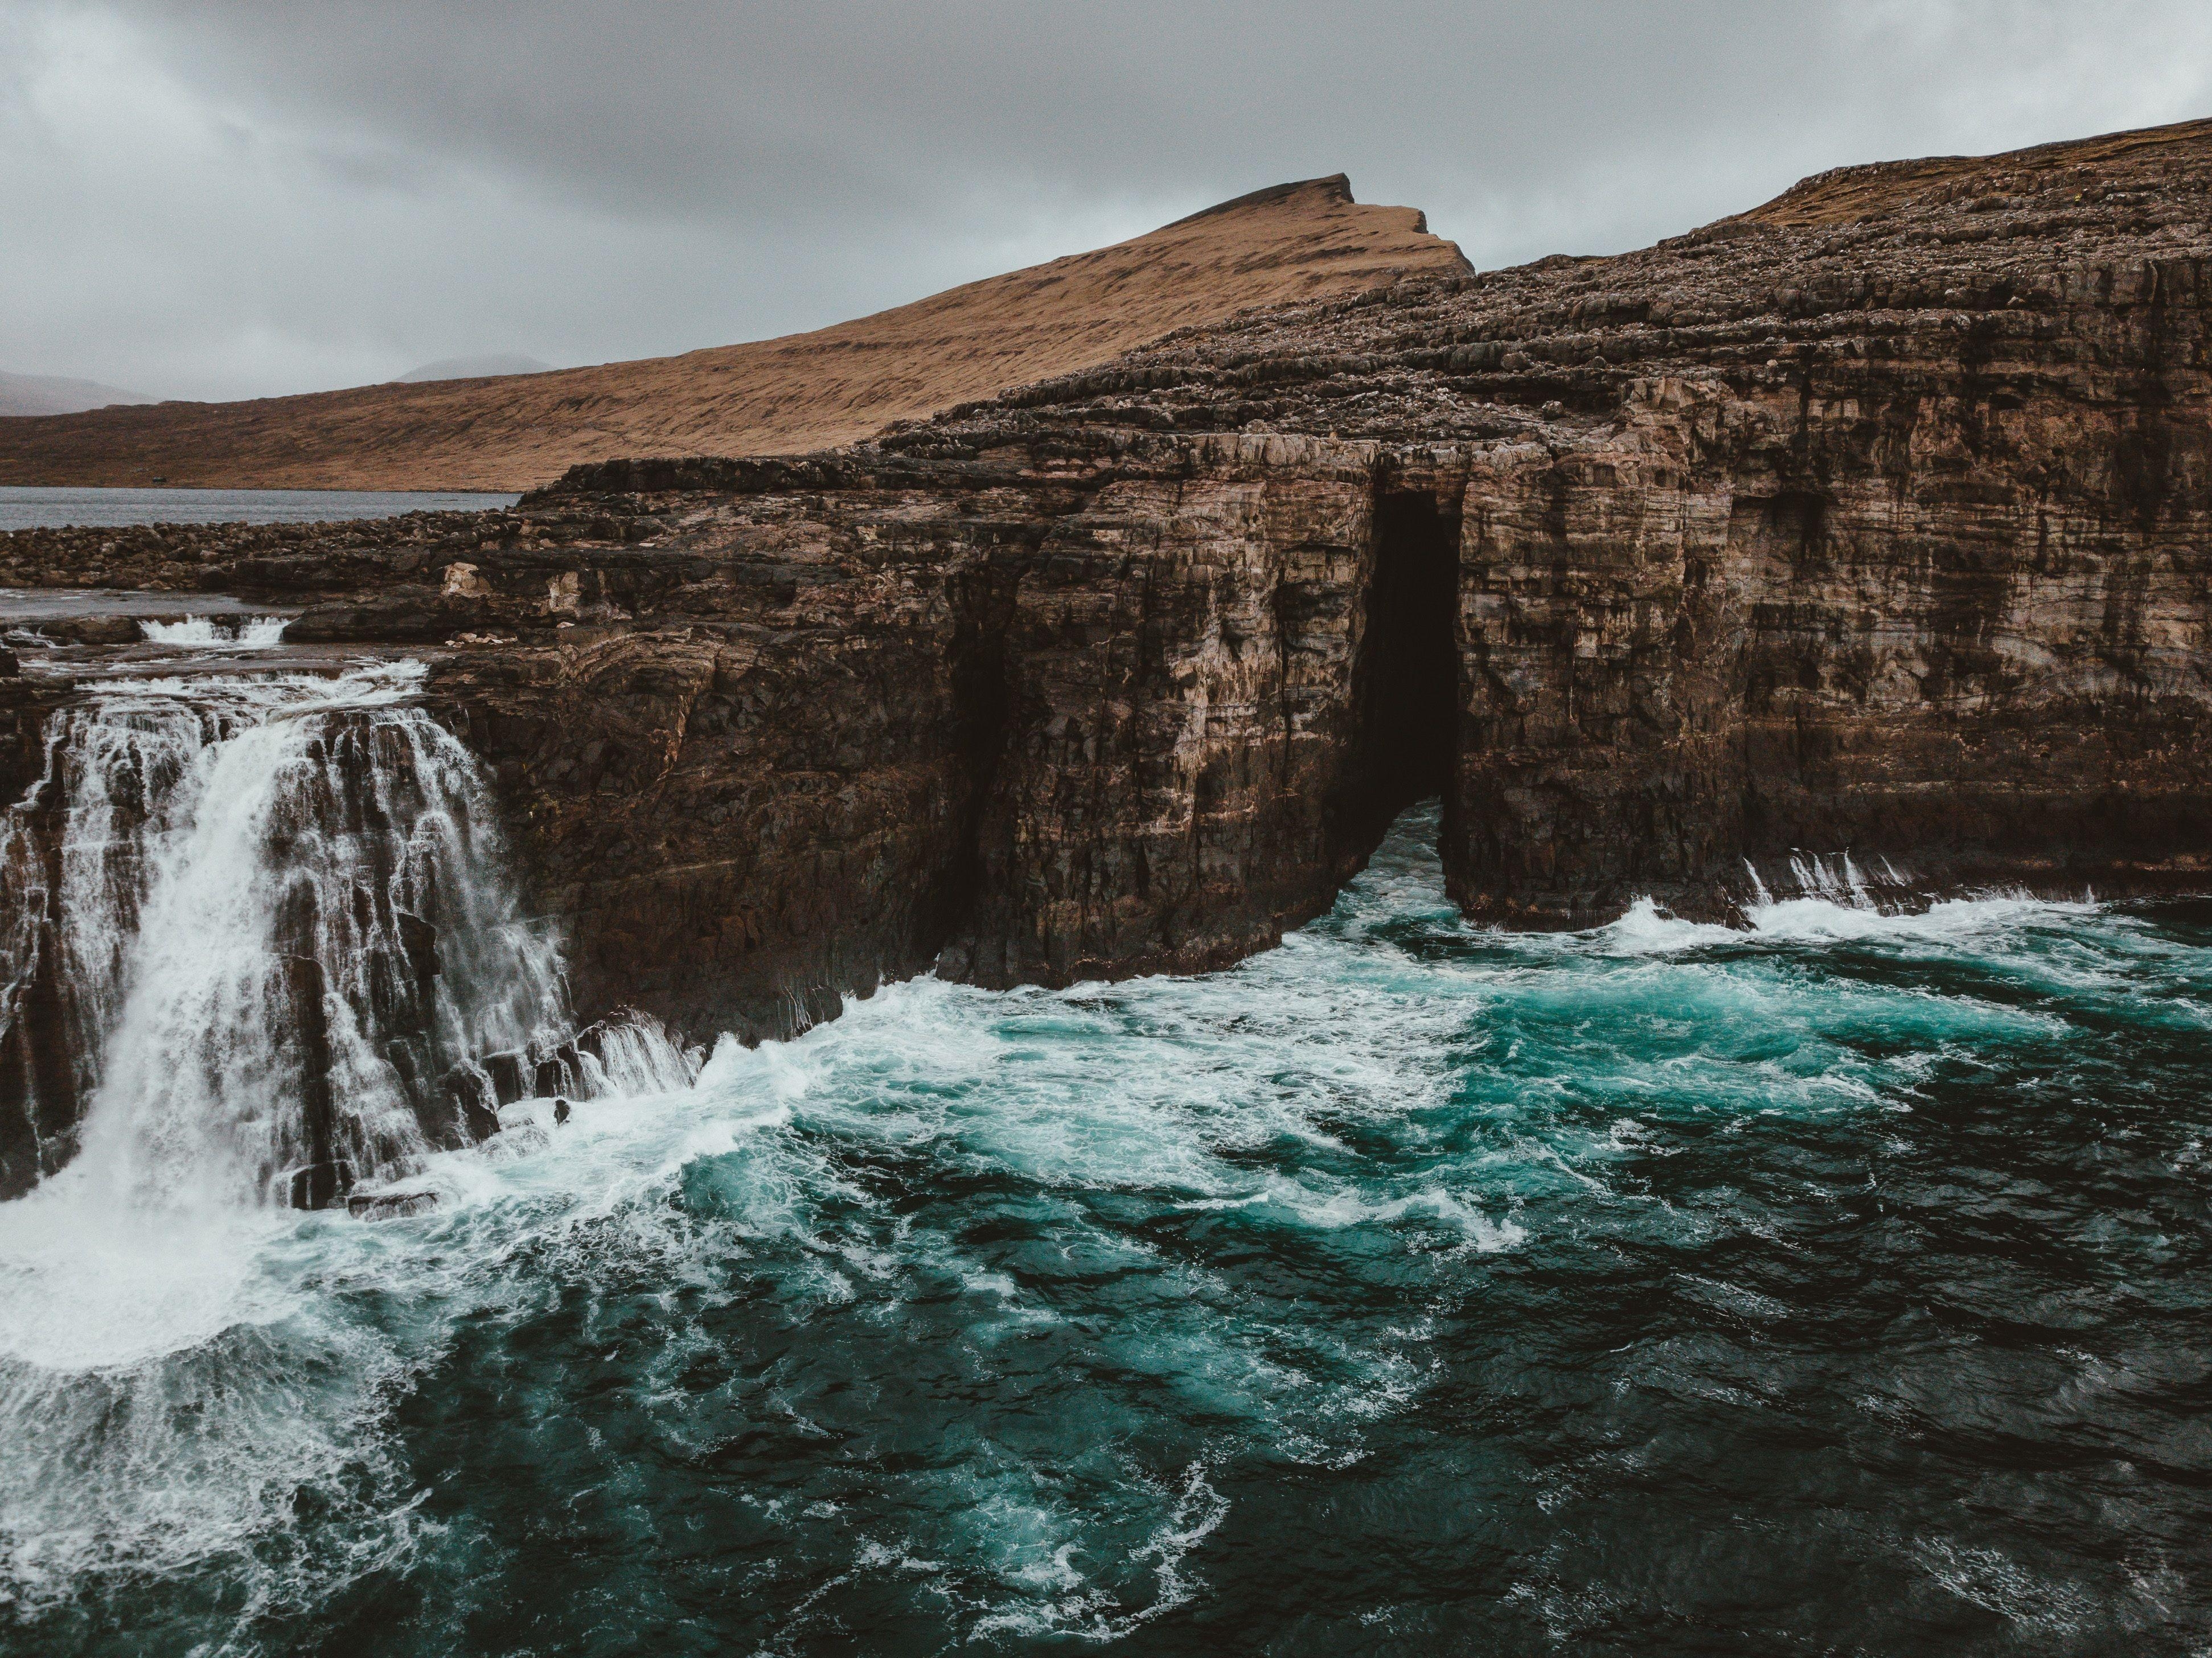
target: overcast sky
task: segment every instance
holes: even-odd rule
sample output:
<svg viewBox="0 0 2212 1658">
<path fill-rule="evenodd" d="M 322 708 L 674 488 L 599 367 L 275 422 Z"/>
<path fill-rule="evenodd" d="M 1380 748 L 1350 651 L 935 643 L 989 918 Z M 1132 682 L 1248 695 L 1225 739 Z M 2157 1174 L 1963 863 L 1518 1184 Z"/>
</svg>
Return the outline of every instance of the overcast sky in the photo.
<svg viewBox="0 0 2212 1658">
<path fill-rule="evenodd" d="M 562 365 L 653 355 L 810 328 L 1144 230 L 1222 198 L 1279 180 L 1347 171 L 1360 200 L 1417 204 L 1480 266 L 1632 247 L 1765 199 L 1804 174 L 1846 162 L 2000 149 L 2212 113 L 2212 4 L 2204 0 L 1828 0 L 1254 3 L 609 4 L 480 0 L 0 0 L 0 370 L 82 376 L 162 396 L 240 397 L 363 383 L 444 356 L 507 350 Z"/>
</svg>

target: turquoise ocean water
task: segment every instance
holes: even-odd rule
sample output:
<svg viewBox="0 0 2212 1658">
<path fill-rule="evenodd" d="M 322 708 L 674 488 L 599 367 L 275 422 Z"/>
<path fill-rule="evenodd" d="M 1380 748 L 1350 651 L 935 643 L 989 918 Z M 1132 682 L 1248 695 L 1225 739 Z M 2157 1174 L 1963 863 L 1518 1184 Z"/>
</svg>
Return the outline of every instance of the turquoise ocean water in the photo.
<svg viewBox="0 0 2212 1658">
<path fill-rule="evenodd" d="M 1229 973 L 998 994 L 925 980 L 890 987 L 791 1044 L 719 1049 L 688 1092 L 589 1102 L 533 1157 L 441 1158 L 439 1212 L 384 1224 L 260 1211 L 183 1236 L 0 1217 L 0 1643 L 17 1654 L 1399 1653 L 2195 1653 L 2212 1643 L 2212 911 L 1982 898 L 1901 917 L 1798 900 L 1734 932 L 1638 911 L 1594 933 L 1530 938 L 1471 929 L 1443 898 L 1432 809 L 1416 809 L 1329 915 Z"/>
</svg>

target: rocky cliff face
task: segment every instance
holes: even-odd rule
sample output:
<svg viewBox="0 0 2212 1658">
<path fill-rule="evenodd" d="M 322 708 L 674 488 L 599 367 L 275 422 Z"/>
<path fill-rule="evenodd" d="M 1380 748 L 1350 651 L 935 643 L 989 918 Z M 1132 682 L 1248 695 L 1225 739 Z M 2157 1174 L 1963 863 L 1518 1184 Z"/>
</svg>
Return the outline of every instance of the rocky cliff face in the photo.
<svg viewBox="0 0 2212 1658">
<path fill-rule="evenodd" d="M 2206 877 L 2206 567 L 2212 415 L 2205 350 L 2212 125 L 1997 157 L 1852 170 L 1810 180 L 1767 208 L 1632 256 L 1540 265 L 1240 319 L 942 424 L 941 434 L 1234 425 L 1364 438 L 1458 525 L 1456 774 L 1443 854 L 1455 894 L 1474 915 L 1527 925 L 1585 925 L 1650 892 L 1688 914 L 1726 914 L 1759 865 L 1772 882 L 1793 850 L 1884 855 L 1923 890 L 1990 882 L 2105 893 L 2199 886 Z"/>
<path fill-rule="evenodd" d="M 515 642 L 466 647 L 437 661 L 431 689 L 495 768 L 550 905 L 570 918 L 587 1000 L 639 1000 L 688 1027 L 781 1035 L 835 1011 L 837 995 L 931 966 L 992 985 L 1204 968 L 1234 961 L 1316 911 L 1362 860 L 1384 822 L 1358 770 L 1358 675 L 1371 567 L 1373 446 L 1228 438 L 1202 445 L 1107 442 L 1080 459 L 1003 456 L 912 467 L 881 454 L 817 465 L 605 469 L 532 511 L 654 515 L 660 537 L 638 550 L 501 549 L 446 567 L 453 597 L 423 600 L 444 625 Z M 404 629 L 390 610 L 343 604 L 307 611 L 296 635 L 382 638 Z"/>
<path fill-rule="evenodd" d="M 1752 214 L 1636 254 L 1413 283 L 1193 330 L 1115 363 L 801 461 L 611 462 L 580 468 L 511 513 L 302 532 L 252 544 L 196 536 L 18 538 L 14 568 L 130 585 L 199 585 L 305 609 L 288 636 L 339 648 L 407 646 L 431 659 L 430 700 L 492 766 L 540 906 L 568 920 L 580 1013 L 637 1002 L 692 1030 L 790 1031 L 881 979 L 929 968 L 989 985 L 1200 969 L 1236 960 L 1324 906 L 1403 804 L 1441 792 L 1450 889 L 1473 916 L 1513 925 L 1586 926 L 1649 894 L 1686 915 L 1727 918 L 1759 881 L 1784 889 L 1792 855 L 1840 855 L 1921 895 L 1985 883 L 2099 895 L 2203 888 L 2212 853 L 2212 381 L 2206 355 L 2212 130 L 2201 125 L 2006 157 L 1830 174 Z"/>
</svg>

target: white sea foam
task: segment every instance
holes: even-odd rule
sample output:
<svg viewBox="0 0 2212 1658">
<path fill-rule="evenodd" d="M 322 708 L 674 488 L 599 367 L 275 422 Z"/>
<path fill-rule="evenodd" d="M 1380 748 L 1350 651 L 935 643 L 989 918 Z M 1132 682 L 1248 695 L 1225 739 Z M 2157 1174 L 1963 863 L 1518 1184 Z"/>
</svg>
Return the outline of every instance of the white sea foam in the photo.
<svg viewBox="0 0 2212 1658">
<path fill-rule="evenodd" d="M 96 1574 L 189 1574 L 222 1562 L 249 1596 L 240 1619 L 274 1605 L 302 1606 L 405 1557 L 418 1538 L 419 1484 L 387 1455 L 384 1412 L 448 1344 L 454 1324 L 483 1310 L 508 1315 L 544 1291 L 537 1274 L 550 1267 L 590 1282 L 620 1254 L 669 1289 L 722 1284 L 731 1243 L 685 1225 L 666 1202 L 671 1185 L 699 1159 L 726 1157 L 789 1115 L 780 1103 L 746 1101 L 704 1118 L 689 1088 L 655 1096 L 586 1099 L 537 1156 L 500 1162 L 468 1150 L 432 1155 L 407 1186 L 438 1193 L 438 1207 L 411 1220 L 366 1224 L 338 1213 L 202 1206 L 118 1212 L 85 1200 L 89 1183 L 69 1171 L 0 1211 L 0 1579 L 22 1606 L 70 1598 Z M 334 1552 L 267 1546 L 295 1526 L 294 1493 L 304 1490 L 342 1533 Z"/>
<path fill-rule="evenodd" d="M 1596 931 L 1595 938 L 1601 949 L 1621 954 L 1662 954 L 1711 945 L 1742 942 L 1741 932 L 1720 925 L 1692 922 L 1662 912 L 1650 896 L 1638 898 L 1620 919 Z"/>
<path fill-rule="evenodd" d="M 2021 893 L 1938 900 L 1922 909 L 1881 909 L 1870 904 L 1846 903 L 1820 896 L 1790 898 L 1753 908 L 1747 914 L 1754 932 L 1768 938 L 1960 942 L 1978 935 L 2096 914 L 2099 907 L 2094 902 L 2038 899 Z"/>
<path fill-rule="evenodd" d="M 1323 1231 L 1364 1225 L 1389 1225 L 1423 1218 L 1441 1223 L 1461 1233 L 1469 1245 L 1482 1254 L 1507 1249 L 1525 1241 L 1525 1230 L 1510 1214 L 1496 1220 L 1479 1205 L 1445 1187 L 1429 1185 L 1392 1197 L 1379 1197 L 1351 1186 L 1315 1187 L 1279 1176 L 1270 1176 L 1257 1188 L 1240 1194 L 1186 1199 L 1176 1206 L 1188 1211 L 1272 1209 L 1296 1218 L 1301 1224 Z"/>
<path fill-rule="evenodd" d="M 278 616 L 216 617 L 190 616 L 176 622 L 143 621 L 139 625 L 148 642 L 194 649 L 234 650 L 265 648 L 280 644 L 287 619 Z"/>
<path fill-rule="evenodd" d="M 65 1173 L 23 1199 L 0 1206 L 0 1351 L 30 1364 L 64 1372 L 124 1367 L 200 1345 L 240 1323 L 267 1323 L 291 1309 L 295 1297 L 263 1276 L 256 1255 L 270 1234 L 265 1218 L 233 1210 L 170 1211 L 150 1215 L 102 1202 Z"/>
<path fill-rule="evenodd" d="M 2023 892 L 1984 893 L 1910 905 L 1877 901 L 1856 863 L 1845 855 L 1827 865 L 1819 860 L 1792 859 L 1808 891 L 1795 896 L 1776 899 L 1747 862 L 1756 896 L 1743 909 L 1746 927 L 1693 922 L 1667 914 L 1649 896 L 1638 897 L 1618 920 L 1583 936 L 1601 950 L 1620 955 L 1663 954 L 1759 939 L 1802 941 L 1918 941 L 1953 943 L 2003 930 L 2040 926 L 2099 914 L 2100 907 L 2090 897 L 2076 902 L 2033 897 Z"/>
<path fill-rule="evenodd" d="M 617 1091 L 547 1129 L 540 1150 L 496 1162 L 474 1151 L 428 1155 L 406 1185 L 439 1193 L 435 1210 L 406 1221 L 237 1212 L 156 1260 L 144 1237 L 89 1236 L 87 1211 L 44 1230 L 37 1199 L 0 1208 L 0 1573 L 26 1595 L 65 1598 L 88 1571 L 171 1570 L 224 1552 L 254 1559 L 289 1519 L 289 1492 L 354 1460 L 374 1475 L 346 1534 L 354 1540 L 334 1575 L 403 1557 L 418 1532 L 408 1481 L 381 1444 L 392 1403 L 471 1323 L 521 1322 L 623 1278 L 648 1284 L 669 1309 L 665 1352 L 644 1343 L 655 1425 L 676 1441 L 695 1395 L 678 1382 L 708 1336 L 684 1307 L 770 1290 L 782 1315 L 820 1315 L 831 1342 L 951 1303 L 963 1321 L 957 1345 L 1003 1367 L 1021 1341 L 1085 1330 L 1110 1369 L 1194 1403 L 1235 1455 L 1237 1435 L 1342 1467 L 1428 1384 L 1420 1329 L 1331 1329 L 1156 1240 L 1164 1224 L 1293 1243 L 1330 1275 L 1499 1272 L 1552 1204 L 1583 1216 L 1644 1205 L 1656 1236 L 1723 1225 L 1709 1214 L 1678 1214 L 1624 1177 L 1667 1154 L 1670 1114 L 1694 1108 L 1701 1127 L 1760 1113 L 1885 1109 L 1943 1042 L 2012 1032 L 2039 1015 L 1808 981 L 1776 950 L 1705 948 L 1837 936 L 1911 936 L 1925 918 L 1881 916 L 1832 899 L 1789 899 L 1750 933 L 1680 921 L 1642 905 L 1612 927 L 1571 938 L 1479 939 L 1448 913 L 1432 860 L 1395 853 L 1325 920 L 1229 973 L 1065 990 L 988 993 L 932 980 L 892 986 L 789 1044 L 723 1042 L 695 1069 L 665 1038 L 609 1031 L 600 1073 Z M 853 1544 L 854 1567 L 926 1577 L 970 1637 L 1118 1637 L 1201 1593 L 1204 1548 L 1227 1512 L 1208 1449 L 1178 1450 L 1165 1467 L 1094 1464 L 1091 1497 L 1069 1496 L 1065 1468 L 1034 1467 L 991 1442 L 946 1450 L 962 1502 L 906 1536 L 878 1527 Z M 885 1204 L 884 1181 L 935 1194 L 965 1182 L 988 1192 L 986 1226 Z M 310 1600 L 330 1584 L 267 1550 L 256 1603 Z M 1976 944 L 1988 928 L 2088 912 L 2036 905 L 1916 936 Z M 1806 926 L 1788 906 L 1821 903 L 1891 934 L 1837 935 Z M 1401 937 L 1408 915 L 1434 938 L 1467 933 L 1472 959 L 1427 960 Z M 842 1526 L 820 1503 L 761 1503 L 775 1524 Z M 1035 1253 L 994 1252 L 977 1238 L 1030 1217 Z M 1870 1057 L 1837 1033 L 1879 1023 L 1897 1059 Z M 129 1401 L 129 1433 L 103 1430 L 98 1406 Z M 818 1580 L 822 1609 L 832 1616 L 850 1572 Z M 151 1400 L 206 1401 L 193 1418 L 170 1418 Z"/>
</svg>

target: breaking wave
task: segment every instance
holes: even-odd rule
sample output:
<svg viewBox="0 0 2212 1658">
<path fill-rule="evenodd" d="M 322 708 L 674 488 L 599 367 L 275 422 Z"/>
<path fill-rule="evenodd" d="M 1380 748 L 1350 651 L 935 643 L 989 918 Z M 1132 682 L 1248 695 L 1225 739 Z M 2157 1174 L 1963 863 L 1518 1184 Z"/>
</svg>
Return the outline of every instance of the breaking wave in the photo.
<svg viewBox="0 0 2212 1658">
<path fill-rule="evenodd" d="M 1443 896 L 1433 808 L 1411 814 L 1331 914 L 1227 973 L 994 993 L 927 979 L 888 987 L 789 1044 L 720 1044 L 698 1072 L 646 1050 L 560 1126 L 531 1108 L 532 1149 L 431 1151 L 408 1183 L 440 1194 L 428 1212 L 375 1224 L 281 1209 L 244 1210 L 167 1249 L 125 1229 L 39 1232 L 0 1205 L 0 1625 L 22 1650 L 209 1652 L 1019 1649 L 1073 1641 L 1146 1650 L 1770 1651 L 1820 1643 L 1979 1650 L 2063 1638 L 2155 1650 L 2212 1610 L 2195 1542 L 2210 1517 L 2190 1448 L 2212 1296 L 2209 928 L 2192 914 L 1987 899 L 1893 915 L 1827 894 L 1770 902 L 1747 929 L 1692 926 L 1645 906 L 1589 934 L 1522 938 L 1468 926 Z M 41 1259 L 85 1263 L 69 1304 L 37 1298 Z"/>
</svg>

